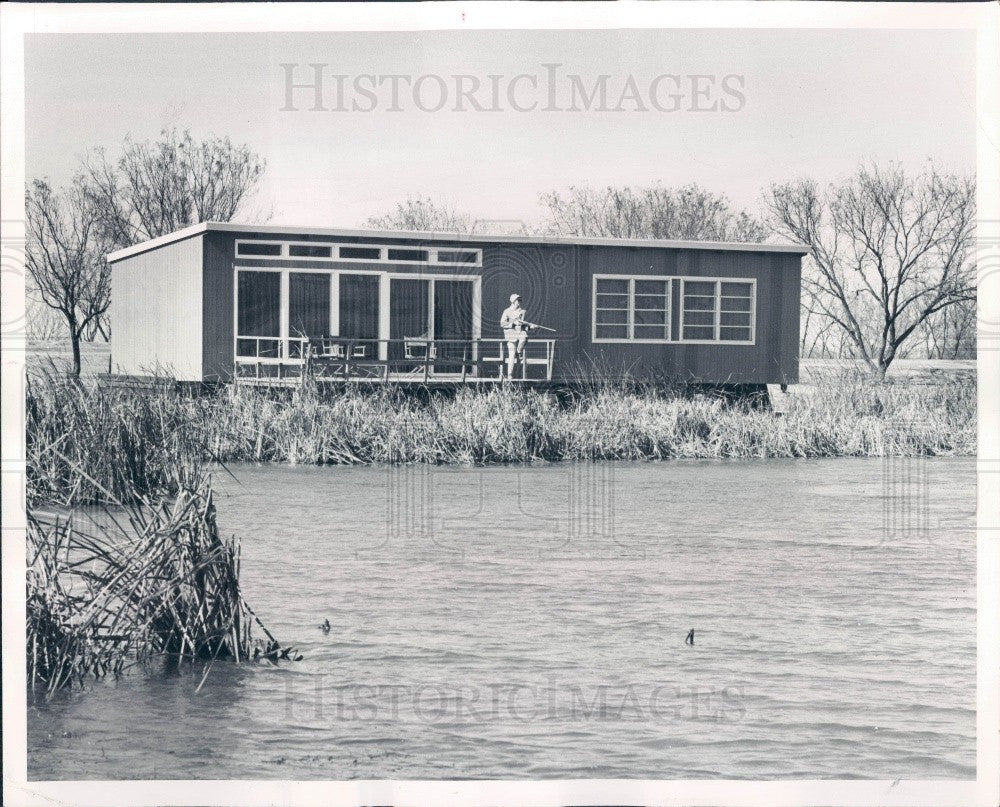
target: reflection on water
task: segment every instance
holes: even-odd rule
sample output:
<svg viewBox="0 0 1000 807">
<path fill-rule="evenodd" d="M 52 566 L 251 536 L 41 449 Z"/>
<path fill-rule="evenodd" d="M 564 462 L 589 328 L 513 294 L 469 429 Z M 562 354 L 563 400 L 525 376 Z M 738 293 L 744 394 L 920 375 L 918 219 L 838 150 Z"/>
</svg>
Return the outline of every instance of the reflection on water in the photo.
<svg viewBox="0 0 1000 807">
<path fill-rule="evenodd" d="M 244 589 L 250 602 L 279 639 L 303 649 L 305 661 L 276 668 L 217 664 L 199 693 L 200 671 L 132 676 L 29 708 L 29 776 L 33 779 L 108 778 L 769 778 L 773 777 L 974 778 L 975 734 L 975 461 L 952 459 L 624 463 L 487 469 L 242 467 L 217 479 L 220 525 L 243 538 Z M 326 635 L 317 627 L 328 617 L 334 628 Z"/>
</svg>

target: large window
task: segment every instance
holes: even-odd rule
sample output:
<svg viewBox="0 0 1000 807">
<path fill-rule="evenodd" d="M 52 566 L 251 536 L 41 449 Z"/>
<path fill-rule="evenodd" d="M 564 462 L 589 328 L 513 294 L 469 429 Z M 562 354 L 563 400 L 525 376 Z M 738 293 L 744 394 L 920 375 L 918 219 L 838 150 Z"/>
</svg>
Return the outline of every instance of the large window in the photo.
<svg viewBox="0 0 1000 807">
<path fill-rule="evenodd" d="M 279 353 L 279 340 L 281 328 L 281 277 L 279 272 L 251 271 L 240 270 L 238 274 L 237 295 L 237 331 L 239 337 L 259 337 L 255 338 L 239 338 L 236 352 L 242 356 L 262 356 L 277 357 Z"/>
<path fill-rule="evenodd" d="M 346 338 L 372 340 L 379 338 L 379 293 L 380 279 L 378 275 L 351 274 L 340 274 L 339 297 L 339 335 Z"/>
<path fill-rule="evenodd" d="M 598 341 L 670 341 L 670 282 L 668 278 L 597 276 L 595 280 L 594 311 L 594 338 Z"/>
<path fill-rule="evenodd" d="M 756 282 L 749 280 L 687 277 L 596 275 L 594 279 L 593 338 L 596 342 L 721 342 L 749 344 L 754 342 Z M 680 323 L 671 323 L 671 310 L 679 311 Z"/>
<path fill-rule="evenodd" d="M 683 297 L 681 341 L 729 342 L 750 343 L 754 342 L 755 284 L 751 281 L 743 281 L 722 279 L 706 280 L 687 278 L 681 280 Z"/>
<path fill-rule="evenodd" d="M 299 273 L 291 272 L 289 276 L 289 334 L 294 337 L 319 337 L 330 334 L 331 275 L 325 273 Z"/>
</svg>

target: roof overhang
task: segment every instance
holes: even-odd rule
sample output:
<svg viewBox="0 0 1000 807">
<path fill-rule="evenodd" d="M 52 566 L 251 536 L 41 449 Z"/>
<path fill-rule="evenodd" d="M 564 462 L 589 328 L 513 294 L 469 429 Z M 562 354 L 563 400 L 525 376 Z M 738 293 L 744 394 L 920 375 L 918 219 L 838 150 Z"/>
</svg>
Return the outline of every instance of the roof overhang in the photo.
<svg viewBox="0 0 1000 807">
<path fill-rule="evenodd" d="M 209 231 L 215 231 L 269 235 L 302 235 L 339 238 L 369 238 L 474 244 L 528 244 L 629 247 L 638 248 L 683 249 L 748 252 L 808 254 L 809 248 L 800 244 L 780 244 L 669 240 L 595 238 L 572 236 L 537 236 L 495 235 L 468 233 L 443 233 L 424 231 L 393 231 L 358 229 L 322 228 L 280 225 L 255 225 L 213 222 L 202 222 L 154 239 L 112 252 L 107 257 L 109 264 Z"/>
</svg>

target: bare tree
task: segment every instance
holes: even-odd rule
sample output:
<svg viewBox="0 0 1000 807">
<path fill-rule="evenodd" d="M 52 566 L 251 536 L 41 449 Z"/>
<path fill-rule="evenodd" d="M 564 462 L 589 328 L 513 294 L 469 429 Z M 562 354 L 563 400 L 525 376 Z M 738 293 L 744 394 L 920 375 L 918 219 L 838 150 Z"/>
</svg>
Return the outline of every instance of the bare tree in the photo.
<svg viewBox="0 0 1000 807">
<path fill-rule="evenodd" d="M 772 186 L 766 197 L 777 233 L 808 245 L 812 251 L 803 278 L 805 307 L 831 320 L 843 331 L 853 353 L 881 375 L 906 351 L 908 340 L 928 317 L 975 296 L 975 269 L 969 258 L 975 223 L 975 182 L 971 178 L 939 173 L 933 167 L 913 179 L 897 166 L 886 168 L 862 167 L 855 175 L 822 191 L 808 179 Z"/>
<path fill-rule="evenodd" d="M 65 318 L 58 312 L 45 305 L 37 291 L 29 288 L 26 292 L 26 326 L 25 333 L 30 343 L 38 343 L 64 341 L 66 334 L 66 325 Z"/>
<path fill-rule="evenodd" d="M 230 221 L 247 212 L 245 207 L 258 190 L 266 165 L 266 161 L 244 145 L 235 145 L 227 138 L 215 137 L 196 142 L 189 131 L 164 130 L 156 142 L 136 142 L 127 138 L 117 160 L 110 160 L 102 149 L 95 150 L 85 159 L 78 179 L 97 213 L 100 233 L 112 248 L 120 248 L 163 235 L 192 224 L 205 221 Z"/>
<path fill-rule="evenodd" d="M 370 217 L 365 223 L 367 227 L 375 229 L 412 231 L 465 233 L 471 231 L 473 221 L 468 215 L 459 213 L 453 208 L 445 204 L 438 204 L 427 198 L 411 197 L 396 205 L 394 210 L 381 216 Z"/>
<path fill-rule="evenodd" d="M 42 302 L 65 319 L 72 346 L 74 374 L 79 375 L 81 368 L 80 341 L 85 334 L 98 327 L 110 304 L 110 274 L 97 233 L 98 214 L 78 182 L 62 193 L 54 192 L 45 181 L 35 180 L 26 193 L 27 234 L 26 263 L 35 289 Z"/>
<path fill-rule="evenodd" d="M 930 316 L 919 326 L 918 333 L 924 353 L 928 358 L 939 359 L 963 359 L 974 358 L 976 354 L 976 301 L 974 297 L 945 308 Z"/>
<path fill-rule="evenodd" d="M 726 197 L 711 192 L 695 184 L 672 188 L 660 185 L 595 189 L 572 186 L 565 195 L 555 191 L 541 195 L 541 202 L 548 210 L 547 230 L 554 234 L 620 238 L 643 238 L 748 242 L 761 242 L 768 233 L 764 223 L 748 212 L 736 209 Z"/>
</svg>

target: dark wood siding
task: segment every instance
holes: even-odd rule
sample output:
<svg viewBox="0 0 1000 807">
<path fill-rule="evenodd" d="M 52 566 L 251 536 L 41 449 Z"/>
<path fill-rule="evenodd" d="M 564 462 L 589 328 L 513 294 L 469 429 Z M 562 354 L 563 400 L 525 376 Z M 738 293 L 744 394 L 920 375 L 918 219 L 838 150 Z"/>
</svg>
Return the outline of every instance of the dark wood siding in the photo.
<svg viewBox="0 0 1000 807">
<path fill-rule="evenodd" d="M 436 266 L 431 270 L 421 265 L 350 263 L 350 269 L 409 274 L 482 275 L 482 338 L 500 337 L 499 317 L 513 292 L 521 294 L 531 320 L 557 329 L 556 380 L 569 380 L 600 369 L 627 370 L 640 377 L 649 375 L 717 383 L 795 383 L 798 379 L 799 310 L 801 256 L 791 253 L 578 245 L 574 244 L 497 244 L 454 242 L 454 247 L 483 249 L 483 268 Z M 610 274 L 748 278 L 756 279 L 756 344 L 594 343 L 592 337 L 593 274 Z M 204 256 L 202 349 L 205 379 L 229 378 L 233 369 L 233 264 L 252 266 L 259 261 L 234 257 L 235 240 L 257 237 L 266 240 L 331 241 L 366 244 L 432 245 L 418 239 L 272 234 L 263 229 L 257 236 L 215 231 L 204 235 Z M 330 262 L 261 259 L 258 263 L 285 268 L 335 268 L 338 264 Z M 676 287 L 672 302 L 672 336 L 678 337 L 680 302 Z M 432 242 L 439 249 L 451 246 L 445 240 Z"/>
<path fill-rule="evenodd" d="M 512 292 L 522 293 L 530 319 L 557 329 L 556 377 L 564 380 L 592 372 L 625 370 L 639 377 L 651 375 L 716 383 L 777 383 L 798 381 L 798 352 L 800 259 L 797 254 L 706 250 L 564 245 L 484 246 L 483 337 L 500 335 L 497 321 Z M 592 334 L 594 274 L 653 275 L 755 279 L 757 283 L 756 341 L 755 345 L 703 344 L 593 343 Z M 672 336 L 677 337 L 680 305 L 676 282 L 672 302 Z"/>
</svg>

